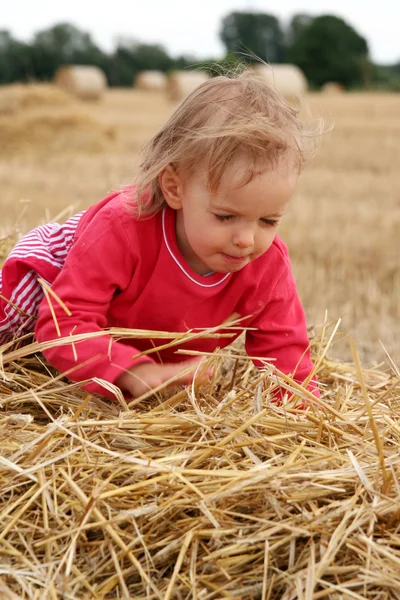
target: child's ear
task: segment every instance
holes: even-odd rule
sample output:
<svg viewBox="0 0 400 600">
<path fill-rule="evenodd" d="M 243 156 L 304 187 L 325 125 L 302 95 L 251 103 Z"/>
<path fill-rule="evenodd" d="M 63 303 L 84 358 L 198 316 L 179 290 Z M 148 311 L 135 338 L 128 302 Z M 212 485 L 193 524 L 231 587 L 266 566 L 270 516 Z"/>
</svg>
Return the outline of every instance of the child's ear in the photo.
<svg viewBox="0 0 400 600">
<path fill-rule="evenodd" d="M 165 200 L 169 206 L 175 210 L 178 210 L 182 208 L 182 190 L 181 181 L 178 173 L 176 169 L 173 165 L 168 165 L 159 175 L 159 183 Z"/>
</svg>

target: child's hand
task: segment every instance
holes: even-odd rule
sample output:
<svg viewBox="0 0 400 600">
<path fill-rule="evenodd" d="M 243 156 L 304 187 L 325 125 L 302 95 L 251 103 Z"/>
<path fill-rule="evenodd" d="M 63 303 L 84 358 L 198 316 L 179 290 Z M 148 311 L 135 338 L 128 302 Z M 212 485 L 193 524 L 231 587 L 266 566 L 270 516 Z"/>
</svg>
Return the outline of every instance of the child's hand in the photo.
<svg viewBox="0 0 400 600">
<path fill-rule="evenodd" d="M 196 359 L 176 364 L 172 363 L 162 364 L 146 363 L 133 367 L 120 376 L 115 383 L 121 390 L 129 392 L 134 398 L 138 397 L 152 389 L 154 389 L 166 382 L 173 377 L 180 376 L 178 375 L 191 367 L 191 372 L 178 378 L 171 383 L 171 385 L 182 384 L 188 384 L 192 382 L 194 377 L 195 371 L 203 359 Z"/>
</svg>

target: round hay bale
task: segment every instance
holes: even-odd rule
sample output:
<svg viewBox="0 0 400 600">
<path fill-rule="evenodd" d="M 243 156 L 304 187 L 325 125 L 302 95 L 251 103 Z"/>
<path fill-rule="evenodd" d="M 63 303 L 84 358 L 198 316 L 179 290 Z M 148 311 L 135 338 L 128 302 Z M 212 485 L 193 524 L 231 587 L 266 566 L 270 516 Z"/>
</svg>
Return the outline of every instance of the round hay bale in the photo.
<svg viewBox="0 0 400 600">
<path fill-rule="evenodd" d="M 80 65 L 66 65 L 59 68 L 56 72 L 54 78 L 54 83 L 59 87 L 79 98 L 85 100 L 97 100 L 100 98 L 107 87 L 107 80 L 104 73 L 98 68 L 94 66 Z"/>
<path fill-rule="evenodd" d="M 138 74 L 135 80 L 134 85 L 135 89 L 143 90 L 156 91 L 161 91 L 165 89 L 167 81 L 167 77 L 166 74 L 160 71 L 154 71 L 143 71 Z"/>
<path fill-rule="evenodd" d="M 344 88 L 342 84 L 335 82 L 327 82 L 322 86 L 321 91 L 326 94 L 340 94 L 344 92 Z"/>
<path fill-rule="evenodd" d="M 168 78 L 166 88 L 168 98 L 174 102 L 179 102 L 185 98 L 201 84 L 210 79 L 210 75 L 201 71 L 174 71 Z"/>
<path fill-rule="evenodd" d="M 304 74 L 296 65 L 288 64 L 272 64 L 268 65 L 262 64 L 258 64 L 253 67 L 254 71 L 267 80 L 270 86 L 275 88 L 279 93 L 288 98 L 297 96 L 306 93 L 308 88 L 307 80 Z"/>
</svg>

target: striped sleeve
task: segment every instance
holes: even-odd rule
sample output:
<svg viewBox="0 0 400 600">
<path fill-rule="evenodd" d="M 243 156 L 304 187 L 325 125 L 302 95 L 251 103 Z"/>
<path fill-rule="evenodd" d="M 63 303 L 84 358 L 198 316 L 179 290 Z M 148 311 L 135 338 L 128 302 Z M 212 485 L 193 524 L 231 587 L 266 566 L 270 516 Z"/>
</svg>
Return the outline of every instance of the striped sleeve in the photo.
<svg viewBox="0 0 400 600">
<path fill-rule="evenodd" d="M 84 211 L 68 219 L 63 225 L 52 223 L 37 227 L 24 236 L 16 245 L 7 258 L 1 271 L 0 288 L 1 292 L 0 309 L 0 343 L 4 343 L 33 330 L 37 316 L 39 306 L 43 298 L 43 291 L 38 279 L 42 279 L 49 284 L 53 282 L 61 270 L 73 242 L 77 228 Z"/>
</svg>

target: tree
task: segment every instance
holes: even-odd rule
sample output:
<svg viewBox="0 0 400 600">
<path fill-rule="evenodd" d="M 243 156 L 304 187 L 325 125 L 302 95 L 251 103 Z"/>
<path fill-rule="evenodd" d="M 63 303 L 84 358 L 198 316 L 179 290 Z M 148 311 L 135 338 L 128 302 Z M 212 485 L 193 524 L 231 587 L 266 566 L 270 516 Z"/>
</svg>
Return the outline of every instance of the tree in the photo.
<svg viewBox="0 0 400 600">
<path fill-rule="evenodd" d="M 172 59 L 172 69 L 182 70 L 186 69 L 197 68 L 199 64 L 199 59 L 192 55 L 182 54 Z"/>
<path fill-rule="evenodd" d="M 103 53 L 94 43 L 89 34 L 68 23 L 60 23 L 48 29 L 42 30 L 35 35 L 31 48 L 32 62 L 35 74 L 37 78 L 47 80 L 52 78 L 57 68 L 63 64 L 90 64 L 103 68 L 108 59 Z"/>
<path fill-rule="evenodd" d="M 365 83 L 369 66 L 367 41 L 342 19 L 335 16 L 323 15 L 313 19 L 309 25 L 303 28 L 288 51 L 288 59 L 302 69 L 308 79 L 313 85 L 318 87 L 329 81 L 334 81 L 348 87 L 355 86 Z"/>
<path fill-rule="evenodd" d="M 399 92 L 400 90 L 400 63 L 390 65 L 378 65 L 376 64 L 372 66 L 372 84 L 375 89 L 389 90 Z"/>
<path fill-rule="evenodd" d="M 109 70 L 108 77 L 111 85 L 131 86 L 136 75 L 139 71 L 148 70 L 160 70 L 166 72 L 173 66 L 173 61 L 162 46 L 157 44 L 143 44 L 126 37 L 117 39 L 117 46 L 111 60 L 111 67 Z"/>
<path fill-rule="evenodd" d="M 0 84 L 5 84 L 17 81 L 25 81 L 29 74 L 29 67 L 28 48 L 25 44 L 15 40 L 7 30 L 0 30 Z"/>
<path fill-rule="evenodd" d="M 283 62 L 285 53 L 284 36 L 278 19 L 274 16 L 269 14 L 252 12 L 232 12 L 223 19 L 220 31 L 220 38 L 229 53 L 245 55 L 242 57 L 249 62 L 256 62 L 257 59 L 247 55 L 252 52 L 256 57 L 266 62 L 273 63 Z"/>
<path fill-rule="evenodd" d="M 168 71 L 171 67 L 173 61 L 167 53 L 163 46 L 156 44 L 147 44 L 139 43 L 134 48 L 134 53 L 136 65 L 138 70 L 160 70 L 164 72 Z"/>
<path fill-rule="evenodd" d="M 288 27 L 285 33 L 285 38 L 286 44 L 289 48 L 295 44 L 305 28 L 307 28 L 311 23 L 314 18 L 310 15 L 303 13 L 299 13 L 294 15 L 291 19 Z"/>
</svg>

